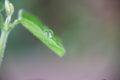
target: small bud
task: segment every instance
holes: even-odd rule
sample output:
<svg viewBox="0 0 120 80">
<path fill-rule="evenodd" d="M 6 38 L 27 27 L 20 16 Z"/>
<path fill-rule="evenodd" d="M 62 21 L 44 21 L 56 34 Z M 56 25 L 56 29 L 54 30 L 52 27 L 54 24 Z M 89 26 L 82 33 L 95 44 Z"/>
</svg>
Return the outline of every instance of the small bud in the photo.
<svg viewBox="0 0 120 80">
<path fill-rule="evenodd" d="M 14 12 L 14 6 L 11 4 L 13 3 L 11 3 L 7 0 L 5 0 L 5 8 L 7 16 L 11 16 Z"/>
</svg>

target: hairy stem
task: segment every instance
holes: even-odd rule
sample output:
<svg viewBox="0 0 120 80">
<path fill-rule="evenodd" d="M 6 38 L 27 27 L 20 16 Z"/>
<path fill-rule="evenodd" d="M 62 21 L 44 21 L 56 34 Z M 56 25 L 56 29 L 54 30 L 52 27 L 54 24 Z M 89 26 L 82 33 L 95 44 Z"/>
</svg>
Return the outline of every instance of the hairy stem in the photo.
<svg viewBox="0 0 120 80">
<path fill-rule="evenodd" d="M 9 32 L 2 30 L 1 34 L 0 43 L 0 65 L 1 65 L 4 55 L 5 48 L 6 46 L 7 40 L 9 33 Z"/>
</svg>

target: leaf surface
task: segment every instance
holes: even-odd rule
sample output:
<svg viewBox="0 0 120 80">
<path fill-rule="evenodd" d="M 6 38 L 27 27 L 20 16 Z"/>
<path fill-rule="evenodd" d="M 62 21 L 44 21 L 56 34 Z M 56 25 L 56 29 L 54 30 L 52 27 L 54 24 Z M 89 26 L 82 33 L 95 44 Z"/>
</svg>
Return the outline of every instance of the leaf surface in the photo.
<svg viewBox="0 0 120 80">
<path fill-rule="evenodd" d="M 40 40 L 46 45 L 53 51 L 58 55 L 62 57 L 64 55 L 65 51 L 65 50 L 60 39 L 55 35 L 54 35 L 53 31 L 44 25 L 39 19 L 34 16 L 23 10 L 20 10 L 19 15 L 19 19 L 21 24 L 35 36 Z"/>
</svg>

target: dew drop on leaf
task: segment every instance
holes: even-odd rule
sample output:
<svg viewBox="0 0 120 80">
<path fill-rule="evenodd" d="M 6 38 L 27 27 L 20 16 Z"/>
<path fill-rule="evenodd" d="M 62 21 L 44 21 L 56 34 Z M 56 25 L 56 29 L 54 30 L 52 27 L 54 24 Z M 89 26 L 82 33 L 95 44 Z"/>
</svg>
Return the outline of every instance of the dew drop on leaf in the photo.
<svg viewBox="0 0 120 80">
<path fill-rule="evenodd" d="M 52 30 L 48 29 L 46 29 L 45 28 L 44 33 L 48 38 L 52 38 L 54 34 Z"/>
</svg>

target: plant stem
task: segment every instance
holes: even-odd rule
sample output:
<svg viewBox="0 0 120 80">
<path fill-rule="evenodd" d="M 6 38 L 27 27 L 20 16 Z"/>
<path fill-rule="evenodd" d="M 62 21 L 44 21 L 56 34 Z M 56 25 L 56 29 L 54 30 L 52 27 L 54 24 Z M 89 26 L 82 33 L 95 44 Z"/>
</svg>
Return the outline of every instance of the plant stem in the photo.
<svg viewBox="0 0 120 80">
<path fill-rule="evenodd" d="M 1 65 L 4 55 L 5 48 L 6 46 L 7 40 L 9 33 L 10 32 L 8 32 L 4 30 L 3 29 L 1 33 L 0 44 L 0 65 Z"/>
</svg>

